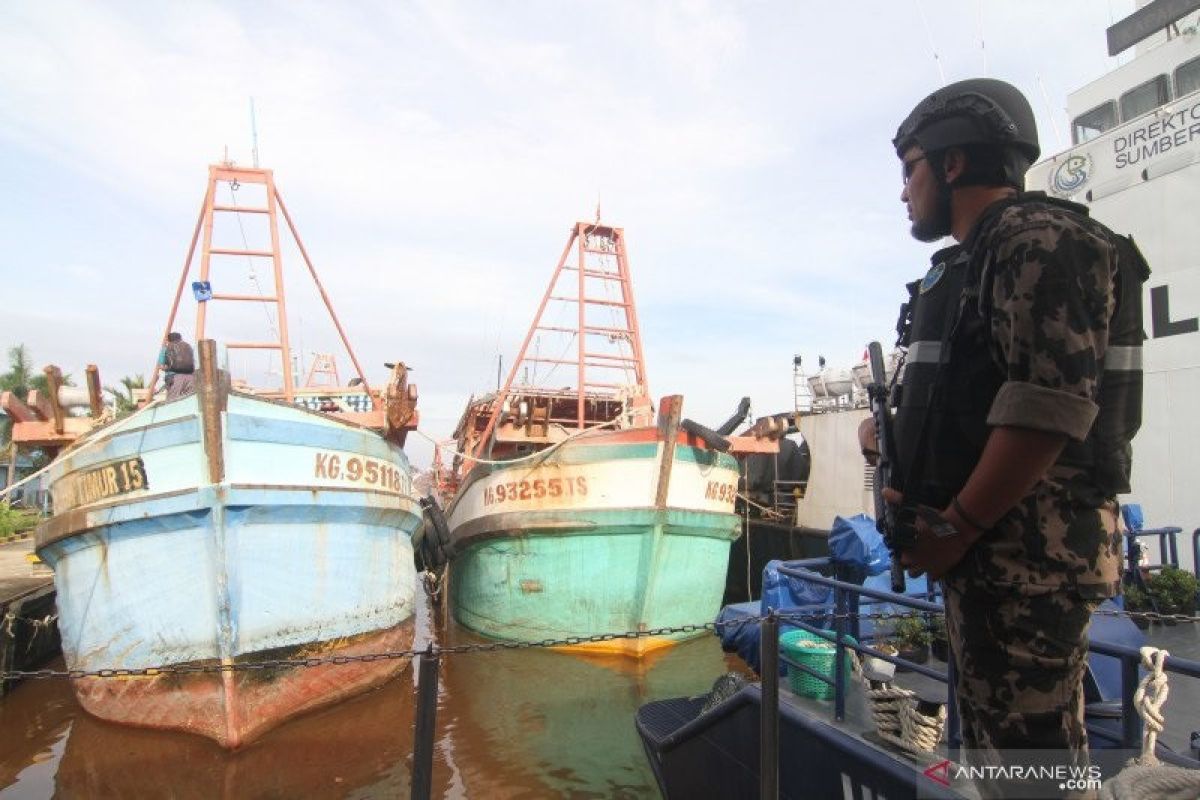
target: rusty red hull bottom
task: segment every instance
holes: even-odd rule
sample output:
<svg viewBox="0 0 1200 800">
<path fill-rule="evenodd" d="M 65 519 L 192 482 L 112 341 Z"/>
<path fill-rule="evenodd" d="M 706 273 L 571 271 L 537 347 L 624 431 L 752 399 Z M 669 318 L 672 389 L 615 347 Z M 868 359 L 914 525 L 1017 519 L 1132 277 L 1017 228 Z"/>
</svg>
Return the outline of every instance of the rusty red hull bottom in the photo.
<svg viewBox="0 0 1200 800">
<path fill-rule="evenodd" d="M 230 750 L 247 745 L 286 719 L 335 702 L 381 684 L 402 671 L 409 664 L 407 657 L 309 667 L 188 674 L 169 674 L 146 677 L 77 679 L 73 682 L 76 696 L 85 710 L 102 719 L 128 725 L 184 731 L 208 737 Z M 353 656 L 411 649 L 414 627 L 411 619 L 395 627 L 335 642 L 327 642 L 295 649 L 287 653 L 253 654 L 238 658 L 238 662 L 316 657 Z"/>
</svg>

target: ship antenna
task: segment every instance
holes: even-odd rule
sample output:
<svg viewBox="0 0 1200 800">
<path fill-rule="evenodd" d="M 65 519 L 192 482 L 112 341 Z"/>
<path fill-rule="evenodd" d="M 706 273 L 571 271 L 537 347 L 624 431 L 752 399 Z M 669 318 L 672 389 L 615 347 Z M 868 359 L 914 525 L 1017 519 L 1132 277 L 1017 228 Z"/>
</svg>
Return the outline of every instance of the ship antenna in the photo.
<svg viewBox="0 0 1200 800">
<path fill-rule="evenodd" d="M 250 117 L 252 132 L 252 161 L 254 168 L 259 168 L 259 156 L 257 136 L 255 106 L 254 98 L 250 97 Z"/>
<path fill-rule="evenodd" d="M 984 33 L 983 10 L 983 0 L 979 0 L 977 7 L 977 21 L 979 40 L 983 62 L 983 73 L 985 77 L 989 75 L 989 70 Z"/>
<path fill-rule="evenodd" d="M 932 54 L 943 86 L 946 86 L 946 76 L 938 53 L 936 47 L 933 35 L 920 0 L 913 0 L 916 6 L 926 32 Z"/>
<path fill-rule="evenodd" d="M 1042 96 L 1043 100 L 1048 110 L 1048 116 L 1055 134 L 1056 142 L 1059 150 L 1063 149 L 1064 145 L 1063 139 L 1056 118 L 1053 106 L 1051 105 L 1045 85 L 1040 74 L 1036 77 Z"/>
</svg>

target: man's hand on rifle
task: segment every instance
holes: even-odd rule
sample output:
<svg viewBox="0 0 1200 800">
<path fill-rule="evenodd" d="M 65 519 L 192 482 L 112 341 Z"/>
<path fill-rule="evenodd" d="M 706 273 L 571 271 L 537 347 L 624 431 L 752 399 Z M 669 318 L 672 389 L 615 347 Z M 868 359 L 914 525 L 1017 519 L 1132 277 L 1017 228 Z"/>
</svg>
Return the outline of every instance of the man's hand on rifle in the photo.
<svg viewBox="0 0 1200 800">
<path fill-rule="evenodd" d="M 867 417 L 860 424 L 858 431 L 858 436 L 862 453 L 867 463 L 871 466 L 877 466 L 880 454 L 878 444 L 874 417 Z"/>
<path fill-rule="evenodd" d="M 952 506 L 939 512 L 940 519 L 954 527 L 953 535 L 939 535 L 934 532 L 925 518 L 918 515 L 916 523 L 917 532 L 914 547 L 901 553 L 901 561 L 910 577 L 916 577 L 924 573 L 931 580 L 939 579 L 959 562 L 981 534 L 957 514 Z M 883 492 L 884 500 L 892 505 L 900 505 L 903 501 L 903 495 L 895 490 L 886 487 Z"/>
</svg>

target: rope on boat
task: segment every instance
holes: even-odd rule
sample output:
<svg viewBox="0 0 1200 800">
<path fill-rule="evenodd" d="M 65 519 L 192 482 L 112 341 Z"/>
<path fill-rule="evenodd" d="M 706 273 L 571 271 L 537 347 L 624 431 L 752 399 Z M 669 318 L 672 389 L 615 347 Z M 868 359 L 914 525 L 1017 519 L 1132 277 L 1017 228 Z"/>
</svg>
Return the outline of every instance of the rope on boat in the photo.
<svg viewBox="0 0 1200 800">
<path fill-rule="evenodd" d="M 30 640 L 30 645 L 43 630 L 48 630 L 58 618 L 58 614 L 48 614 L 41 618 L 32 618 L 20 617 L 11 610 L 4 616 L 4 633 L 10 639 L 15 639 L 14 623 L 21 622 L 29 625 L 35 630 Z"/>
<path fill-rule="evenodd" d="M 895 743 L 901 732 L 900 709 L 911 700 L 915 693 L 910 690 L 895 686 L 889 683 L 878 689 L 868 687 L 865 691 L 869 701 L 873 721 L 880 736 Z"/>
<path fill-rule="evenodd" d="M 1100 800 L 1193 800 L 1200 796 L 1200 771 L 1161 763 L 1154 752 L 1158 737 L 1163 730 L 1165 718 L 1162 709 L 1169 694 L 1169 685 L 1164 666 L 1169 651 L 1151 647 L 1141 647 L 1142 665 L 1148 671 L 1134 694 L 1134 704 L 1144 722 L 1143 742 L 1141 755 L 1131 760 L 1121 772 L 1104 783 L 1099 794 Z"/>
<path fill-rule="evenodd" d="M 886 682 L 879 688 L 872 688 L 869 681 L 864 678 L 865 690 L 877 732 L 880 738 L 912 753 L 925 753 L 933 751 L 942 737 L 947 717 L 945 704 L 938 705 L 937 715 L 931 716 L 921 713 L 918 709 L 915 692 Z"/>
<path fill-rule="evenodd" d="M 417 428 L 414 432 L 431 443 L 440 450 L 448 451 L 454 456 L 480 464 L 497 465 L 510 465 L 547 457 L 552 452 L 572 440 L 590 435 L 615 425 L 621 420 L 615 419 L 574 433 L 544 449 L 528 455 L 517 458 L 502 460 L 491 460 L 476 457 L 460 451 L 444 447 L 440 441 L 433 438 Z"/>
</svg>

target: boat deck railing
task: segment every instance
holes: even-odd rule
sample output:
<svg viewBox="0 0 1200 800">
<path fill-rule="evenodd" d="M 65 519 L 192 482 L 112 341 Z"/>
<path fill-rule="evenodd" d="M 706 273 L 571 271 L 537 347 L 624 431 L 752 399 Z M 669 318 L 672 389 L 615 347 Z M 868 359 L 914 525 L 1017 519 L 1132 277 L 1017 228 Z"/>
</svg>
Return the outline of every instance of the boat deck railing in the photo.
<svg viewBox="0 0 1200 800">
<path fill-rule="evenodd" d="M 811 624 L 830 612 L 827 606 L 808 606 L 773 610 L 782 622 L 832 640 L 835 644 L 833 675 L 828 675 L 781 655 L 789 669 L 797 669 L 833 687 L 835 719 L 840 722 L 845 720 L 847 691 L 846 648 L 852 649 L 860 655 L 882 659 L 945 684 L 947 688 L 947 743 L 955 751 L 961 746 L 960 724 L 955 703 L 955 673 L 952 659 L 944 671 L 884 653 L 859 640 L 860 617 L 872 615 L 858 613 L 862 598 L 905 608 L 911 613 L 944 615 L 944 607 L 928 596 L 924 599 L 868 587 L 820 574 L 816 570 L 833 566 L 832 559 L 825 557 L 785 563 L 779 567 L 780 574 L 829 588 L 833 593 L 833 630 Z M 1093 724 L 1088 725 L 1089 735 L 1126 749 L 1135 750 L 1141 747 L 1144 723 L 1134 704 L 1134 696 L 1138 687 L 1142 658 L 1140 648 L 1094 639 L 1089 644 L 1090 652 L 1118 659 L 1121 672 L 1121 696 L 1119 707 L 1111 703 L 1091 704 L 1088 709 L 1095 712 L 1101 705 L 1111 712 L 1119 711 L 1120 731 Z M 1200 662 L 1168 655 L 1163 664 L 1166 672 L 1200 680 Z M 778 626 L 764 625 L 763 652 L 773 649 L 778 654 Z M 1159 753 L 1162 759 L 1200 768 L 1200 761 L 1173 753 Z M 768 633 L 771 628 L 776 641 L 768 642 Z M 1200 542 L 1199 528 L 1192 539 Z M 764 692 L 766 686 L 764 663 Z"/>
<path fill-rule="evenodd" d="M 1141 584 L 1142 570 L 1159 571 L 1168 566 L 1179 569 L 1178 536 L 1183 529 L 1174 525 L 1165 527 L 1151 528 L 1125 532 L 1127 567 L 1127 576 Z M 1161 564 L 1140 565 L 1140 558 L 1144 551 L 1139 539 L 1157 538 Z M 1193 570 L 1197 569 L 1195 557 L 1200 543 L 1200 527 L 1193 534 Z"/>
</svg>

